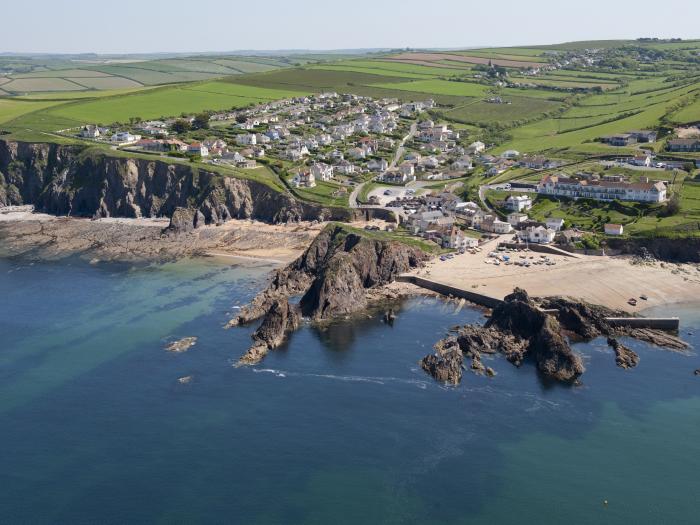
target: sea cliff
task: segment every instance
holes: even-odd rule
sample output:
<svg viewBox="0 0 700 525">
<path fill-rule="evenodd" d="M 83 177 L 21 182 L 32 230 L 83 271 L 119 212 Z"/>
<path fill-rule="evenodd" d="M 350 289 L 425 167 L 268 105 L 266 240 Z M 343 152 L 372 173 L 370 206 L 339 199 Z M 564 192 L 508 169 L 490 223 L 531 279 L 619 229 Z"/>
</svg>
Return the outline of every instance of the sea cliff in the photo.
<svg viewBox="0 0 700 525">
<path fill-rule="evenodd" d="M 4 141 L 0 140 L 0 206 L 31 204 L 39 211 L 50 214 L 90 217 L 171 217 L 178 208 L 191 209 L 208 224 L 217 224 L 232 218 L 261 220 L 272 223 L 319 219 L 348 220 L 354 217 L 351 209 L 331 208 L 299 200 L 290 193 L 276 189 L 258 180 L 228 176 L 187 163 L 145 158 L 138 156 L 131 157 L 83 146 Z"/>
</svg>

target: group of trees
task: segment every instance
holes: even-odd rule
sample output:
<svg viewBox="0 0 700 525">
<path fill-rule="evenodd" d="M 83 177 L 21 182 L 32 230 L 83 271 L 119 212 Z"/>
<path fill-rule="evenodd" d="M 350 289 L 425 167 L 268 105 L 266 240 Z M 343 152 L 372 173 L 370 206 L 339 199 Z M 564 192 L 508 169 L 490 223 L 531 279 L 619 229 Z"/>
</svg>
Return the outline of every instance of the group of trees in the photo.
<svg viewBox="0 0 700 525">
<path fill-rule="evenodd" d="M 209 129 L 210 112 L 203 112 L 195 115 L 192 121 L 184 118 L 177 119 L 172 126 L 172 130 L 177 133 L 184 133 L 191 130 Z"/>
</svg>

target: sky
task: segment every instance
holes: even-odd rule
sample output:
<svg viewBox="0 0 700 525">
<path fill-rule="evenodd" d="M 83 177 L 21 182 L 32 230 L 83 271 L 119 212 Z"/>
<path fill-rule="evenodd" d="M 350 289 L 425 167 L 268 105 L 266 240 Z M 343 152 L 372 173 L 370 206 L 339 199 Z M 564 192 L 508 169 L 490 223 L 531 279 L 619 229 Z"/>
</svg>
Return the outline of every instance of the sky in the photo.
<svg viewBox="0 0 700 525">
<path fill-rule="evenodd" d="M 244 50 L 399 48 L 455 48 L 544 44 L 583 40 L 638 38 L 642 36 L 700 38 L 700 0 L 589 0 L 441 0 L 432 2 L 424 0 L 278 0 L 241 1 L 209 0 L 120 0 L 116 2 L 97 2 L 93 0 L 32 0 L 28 1 L 4 0 L 1 7 L 0 52 L 65 53 L 126 53 L 231 51 Z"/>
</svg>

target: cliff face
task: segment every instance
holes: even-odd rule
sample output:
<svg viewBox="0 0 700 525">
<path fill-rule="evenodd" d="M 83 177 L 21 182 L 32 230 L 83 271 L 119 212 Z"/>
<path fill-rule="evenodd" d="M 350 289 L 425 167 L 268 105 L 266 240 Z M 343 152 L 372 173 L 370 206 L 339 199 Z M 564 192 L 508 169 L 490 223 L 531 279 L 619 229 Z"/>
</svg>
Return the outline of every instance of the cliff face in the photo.
<svg viewBox="0 0 700 525">
<path fill-rule="evenodd" d="M 169 217 L 179 208 L 189 208 L 199 211 L 207 223 L 217 223 L 233 218 L 253 218 L 269 222 L 282 222 L 300 220 L 314 220 L 319 218 L 345 220 L 350 218 L 351 212 L 343 209 L 329 209 L 296 200 L 291 194 L 278 192 L 260 182 L 229 177 L 185 164 L 173 164 L 157 160 L 118 157 L 77 146 L 0 141 L 0 205 L 34 204 L 38 211 L 59 215 L 109 217 Z"/>
<path fill-rule="evenodd" d="M 623 239 L 607 239 L 608 247 L 619 250 L 626 254 L 637 255 L 644 249 L 655 258 L 660 260 L 683 263 L 700 263 L 700 238 L 695 237 L 674 239 L 670 238 L 661 237 L 657 238 Z"/>
</svg>

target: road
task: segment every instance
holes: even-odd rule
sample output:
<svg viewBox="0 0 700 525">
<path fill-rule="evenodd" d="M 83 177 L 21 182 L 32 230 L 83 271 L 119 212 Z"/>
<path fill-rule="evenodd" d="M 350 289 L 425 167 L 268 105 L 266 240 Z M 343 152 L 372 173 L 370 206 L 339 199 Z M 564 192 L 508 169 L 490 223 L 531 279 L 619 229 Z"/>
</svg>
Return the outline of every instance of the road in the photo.
<svg viewBox="0 0 700 525">
<path fill-rule="evenodd" d="M 409 132 L 401 141 L 394 157 L 389 165 L 387 170 L 384 173 L 394 168 L 402 157 L 405 150 L 405 143 L 413 138 L 417 130 L 417 124 L 415 121 L 411 126 Z M 379 206 L 372 206 L 360 205 L 357 200 L 357 198 L 363 187 L 369 182 L 364 182 L 355 187 L 355 188 L 349 197 L 349 204 L 351 208 L 367 207 L 372 208 L 382 208 Z"/>
</svg>

